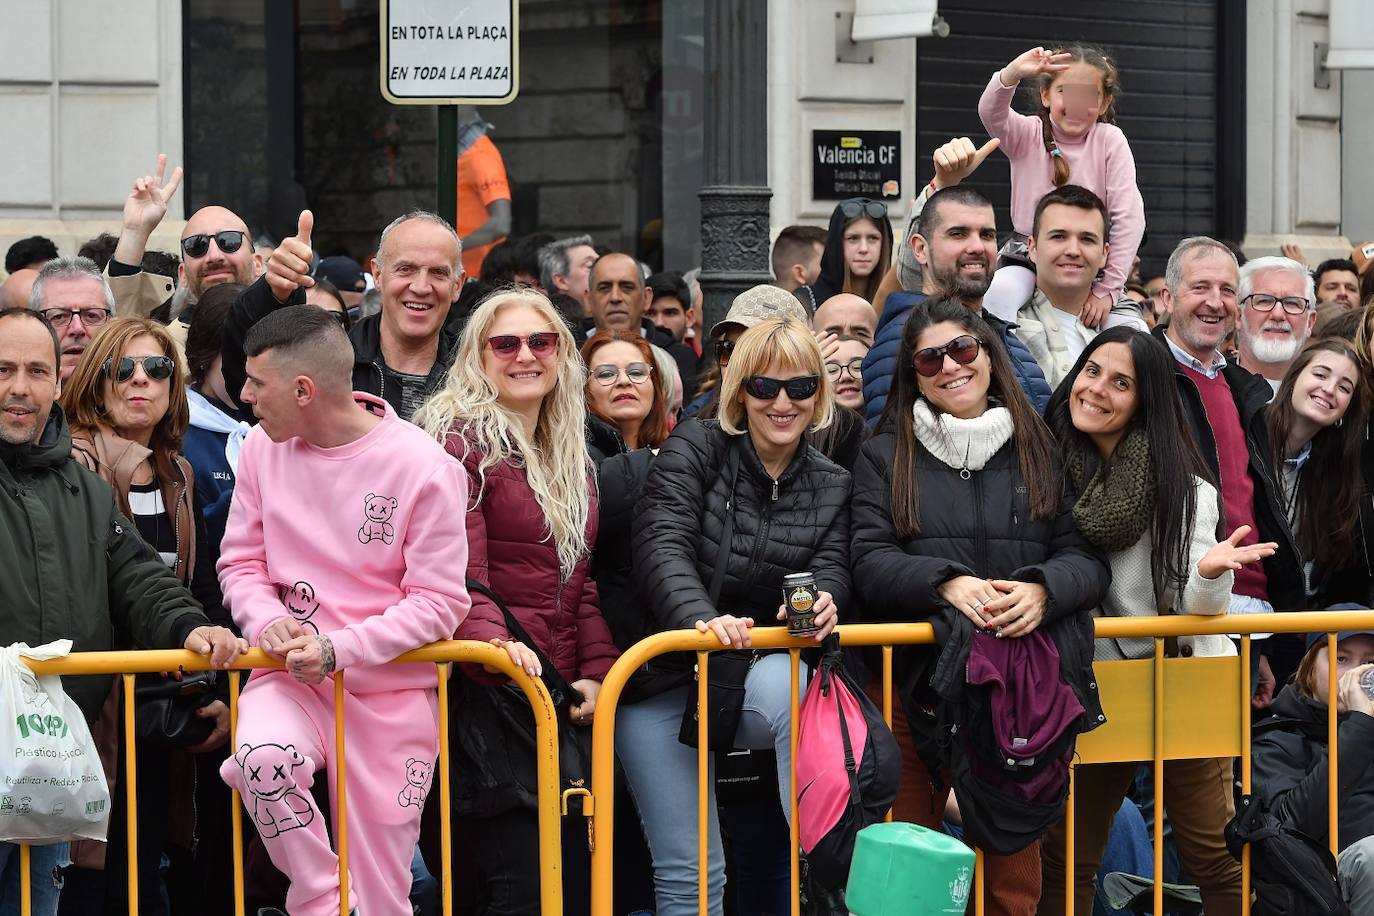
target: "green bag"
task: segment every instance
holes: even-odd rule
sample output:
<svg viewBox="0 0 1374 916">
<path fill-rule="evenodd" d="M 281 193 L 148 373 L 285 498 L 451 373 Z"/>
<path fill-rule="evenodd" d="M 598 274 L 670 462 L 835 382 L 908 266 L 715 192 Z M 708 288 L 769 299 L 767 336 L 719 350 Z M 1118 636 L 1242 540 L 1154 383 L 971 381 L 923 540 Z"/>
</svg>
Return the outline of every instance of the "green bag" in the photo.
<svg viewBox="0 0 1374 916">
<path fill-rule="evenodd" d="M 847 885 L 846 904 L 853 916 L 935 916 L 939 914 L 964 915 L 973 884 L 975 853 L 971 848 L 943 833 L 909 823 L 893 822 L 872 824 L 858 832 Z"/>
</svg>

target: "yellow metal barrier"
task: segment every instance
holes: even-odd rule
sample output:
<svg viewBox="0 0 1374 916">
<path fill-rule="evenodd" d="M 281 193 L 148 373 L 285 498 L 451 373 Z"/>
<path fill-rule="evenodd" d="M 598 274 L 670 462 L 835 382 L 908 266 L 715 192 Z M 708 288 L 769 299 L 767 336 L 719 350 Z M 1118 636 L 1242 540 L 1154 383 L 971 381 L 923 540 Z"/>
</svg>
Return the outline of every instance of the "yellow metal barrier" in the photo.
<svg viewBox="0 0 1374 916">
<path fill-rule="evenodd" d="M 536 727 L 541 916 L 559 916 L 562 912 L 561 844 L 557 723 L 553 703 L 542 682 L 527 675 L 504 650 L 483 642 L 450 641 L 433 644 L 404 654 L 393 663 L 432 663 L 436 665 L 439 723 L 439 773 L 442 851 L 441 876 L 443 914 L 452 916 L 453 890 L 450 869 L 452 844 L 451 791 L 448 762 L 450 747 L 447 727 L 449 663 L 460 662 L 487 665 L 502 672 L 523 690 L 533 709 Z M 49 661 L 24 660 L 36 674 L 75 675 L 89 674 L 120 675 L 124 693 L 125 755 L 126 773 L 136 773 L 134 675 L 139 673 L 208 670 L 208 659 L 185 650 L 157 650 L 153 651 L 80 653 Z M 347 916 L 349 839 L 346 813 L 345 698 L 346 671 L 334 674 L 337 772 L 330 774 L 337 784 L 333 829 L 340 866 L 340 914 Z M 126 777 L 129 914 L 138 914 L 137 837 L 136 780 Z M 242 670 L 283 667 L 281 663 L 255 648 L 240 658 L 229 672 L 231 733 L 228 748 L 232 748 L 237 726 L 239 682 Z M 235 913 L 244 916 L 242 806 L 235 792 L 232 812 Z M 31 915 L 30 851 L 27 845 L 20 847 L 21 883 L 21 913 Z"/>
<path fill-rule="evenodd" d="M 1249 634 L 1327 632 L 1330 657 L 1335 658 L 1336 631 L 1374 628 L 1374 610 L 1208 617 L 1183 615 L 1096 619 L 1097 638 L 1154 638 L 1154 658 L 1094 664 L 1095 677 L 1107 722 L 1078 740 L 1075 764 L 1153 761 L 1157 810 L 1164 810 L 1164 760 L 1239 757 L 1243 792 L 1251 793 Z M 614 863 L 614 716 L 624 687 L 633 673 L 651 659 L 670 652 L 696 652 L 699 671 L 698 710 L 705 710 L 709 653 L 724 649 L 713 634 L 678 631 L 655 634 L 626 651 L 608 674 L 599 693 L 593 733 L 592 793 L 597 802 L 592 817 L 592 916 L 611 916 Z M 929 624 L 844 625 L 837 628 L 844 646 L 882 646 L 883 718 L 892 723 L 892 646 L 933 643 L 935 637 Z M 708 715 L 698 715 L 698 901 L 701 914 L 708 913 L 707 885 L 706 788 Z M 1166 637 L 1242 634 L 1240 656 L 1221 658 L 1165 658 Z M 800 651 L 815 643 L 789 637 L 784 628 L 756 628 L 751 635 L 753 648 L 790 650 L 791 662 L 791 742 L 796 751 Z M 1328 753 L 1330 842 L 1333 855 L 1338 852 L 1337 753 Z M 795 753 L 791 804 L 793 916 L 799 916 Z M 1073 792 L 1067 805 L 1066 913 L 1073 910 Z M 1162 830 L 1154 836 L 1154 913 L 1163 913 Z M 1327 685 L 1329 748 L 1336 748 L 1336 666 L 1332 664 Z M 973 913 L 982 916 L 985 906 L 984 857 L 978 852 L 973 893 Z M 1242 859 L 1243 913 L 1250 913 L 1250 850 L 1246 848 Z M 1170 696 L 1184 699 L 1169 705 Z"/>
</svg>

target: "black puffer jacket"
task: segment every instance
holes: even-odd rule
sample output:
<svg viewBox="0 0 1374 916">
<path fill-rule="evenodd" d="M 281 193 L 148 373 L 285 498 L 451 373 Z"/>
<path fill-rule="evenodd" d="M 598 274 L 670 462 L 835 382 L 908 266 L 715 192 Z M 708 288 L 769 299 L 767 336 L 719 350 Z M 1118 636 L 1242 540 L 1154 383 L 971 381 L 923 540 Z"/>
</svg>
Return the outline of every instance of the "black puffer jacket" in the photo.
<svg viewBox="0 0 1374 916">
<path fill-rule="evenodd" d="M 663 445 L 650 470 L 638 502 L 633 530 L 635 563 L 646 599 L 660 630 L 686 628 L 719 615 L 707 594 L 723 536 L 728 503 L 733 505 L 734 523 L 719 602 L 720 612 L 753 617 L 758 625 L 774 625 L 784 574 L 813 571 L 820 590 L 831 592 L 841 617 L 851 609 L 849 561 L 850 474 L 805 445 L 778 479 L 768 476 L 748 435 L 728 436 L 715 421 L 688 420 L 680 425 Z M 738 450 L 738 478 L 731 484 L 727 458 L 729 449 Z"/>
<path fill-rule="evenodd" d="M 1300 696 L 1292 684 L 1285 686 L 1270 708 L 1274 715 L 1255 726 L 1252 759 L 1255 792 L 1282 823 L 1311 837 L 1324 847 L 1329 844 L 1328 789 L 1327 705 Z M 1360 712 L 1338 713 L 1340 804 L 1338 818 L 1340 850 L 1374 833 L 1374 718 Z"/>
<path fill-rule="evenodd" d="M 1084 731 L 1104 721 L 1092 671 L 1093 627 L 1089 611 L 1103 599 L 1111 578 L 1104 556 L 1083 538 L 1071 516 L 1072 502 L 1066 497 L 1054 522 L 1030 518 L 1028 489 L 1020 472 L 1012 440 L 994 454 L 983 469 L 963 475 L 922 449 L 917 458 L 921 532 L 912 538 L 898 539 L 891 515 L 890 481 L 896 434 L 886 429 L 865 444 L 855 469 L 852 554 L 864 622 L 929 621 L 934 627 L 939 646 L 916 646 L 898 654 L 897 673 L 905 701 L 925 694 L 927 686 L 943 698 L 958 693 L 974 626 L 940 597 L 939 586 L 960 575 L 1041 583 L 1050 594 L 1044 622 L 1060 653 L 1061 673 L 1085 708 Z"/>
</svg>

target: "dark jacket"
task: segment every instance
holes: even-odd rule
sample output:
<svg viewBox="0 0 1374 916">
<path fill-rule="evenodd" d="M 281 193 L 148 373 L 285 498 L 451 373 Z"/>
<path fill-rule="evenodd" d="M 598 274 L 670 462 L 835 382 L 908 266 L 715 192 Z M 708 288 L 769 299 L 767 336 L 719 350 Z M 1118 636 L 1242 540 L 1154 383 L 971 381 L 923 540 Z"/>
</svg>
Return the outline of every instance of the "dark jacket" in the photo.
<svg viewBox="0 0 1374 916">
<path fill-rule="evenodd" d="M 546 521 L 522 470 L 505 461 L 487 469 L 480 479 L 477 470 L 481 455 L 474 449 L 463 455 L 463 439 L 451 435 L 444 447 L 461 461 L 468 473 L 469 507 L 454 507 L 454 511 L 466 510 L 469 555 L 467 576 L 489 587 L 505 604 L 561 674 L 570 682 L 585 678 L 601 681 L 619 655 L 599 610 L 596 587 L 589 574 L 590 556 L 583 556 L 566 578 L 561 571 L 556 546 L 548 534 Z M 471 611 L 460 627 L 456 638 L 485 641 L 511 638 L 500 610 L 486 597 L 474 592 Z M 596 541 L 597 510 L 593 500 L 587 530 L 589 544 Z"/>
<path fill-rule="evenodd" d="M 870 427 L 876 426 L 885 406 L 894 375 L 906 321 L 912 308 L 927 297 L 919 293 L 892 293 L 887 299 L 875 333 L 874 343 L 863 360 L 862 371 L 866 418 Z M 1007 352 L 1018 381 L 1037 411 L 1043 414 L 1052 391 L 1044 373 L 1028 349 L 1013 333 L 1015 327 L 985 311 L 979 315 L 999 336 Z"/>
<path fill-rule="evenodd" d="M 1229 361 L 1222 372 L 1232 394 L 1247 442 L 1250 475 L 1254 485 L 1254 513 L 1260 541 L 1273 541 L 1280 545 L 1274 555 L 1263 560 L 1270 604 L 1277 610 L 1303 610 L 1306 604 L 1303 562 L 1283 509 L 1282 489 L 1271 461 L 1272 452 L 1264 410 L 1274 393 L 1266 380 Z M 1215 480 L 1220 480 L 1219 457 L 1215 438 L 1197 385 L 1174 359 L 1175 378 L 1184 409 L 1200 451 Z M 1157 328 L 1152 332 L 1166 348 L 1164 329 Z"/>
<path fill-rule="evenodd" d="M 0 556 L 6 557 L 6 574 L 0 577 L 0 642 L 36 645 L 63 638 L 73 639 L 73 651 L 98 651 L 119 648 L 180 648 L 194 628 L 211 624 L 205 613 L 167 567 L 139 537 L 133 524 L 117 510 L 114 493 L 108 484 L 73 460 L 71 438 L 61 409 L 56 404 L 39 442 L 31 446 L 0 445 Z M 94 720 L 112 685 L 109 676 L 64 677 L 64 688 L 90 721 Z M 127 645 L 116 641 L 116 632 L 130 635 Z"/>
<path fill-rule="evenodd" d="M 1253 787 L 1256 793 L 1282 823 L 1305 834 L 1324 847 L 1328 846 L 1328 786 L 1327 705 L 1300 696 L 1291 684 L 1284 687 L 1271 705 L 1272 717 L 1256 725 L 1252 748 Z M 1340 807 L 1338 812 L 1339 850 L 1374 833 L 1374 718 L 1360 712 L 1338 713 L 1338 768 Z"/>
<path fill-rule="evenodd" d="M 848 473 L 804 444 L 777 480 L 766 472 L 748 435 L 730 436 L 714 421 L 689 420 L 679 425 L 662 446 L 641 491 L 633 528 L 634 559 L 657 630 L 683 629 L 723 614 L 753 617 L 757 625 L 775 625 L 783 575 L 805 571 L 814 572 L 819 590 L 831 592 L 841 615 L 850 612 L 849 527 L 850 478 Z M 719 557 L 729 504 L 734 514 L 733 532 L 725 552 L 725 576 L 717 604 L 709 599 L 709 586 Z M 731 481 L 727 456 L 731 449 L 738 454 L 738 478 Z"/>
<path fill-rule="evenodd" d="M 244 344 L 248 331 L 261 319 L 277 309 L 306 303 L 304 288 L 298 288 L 285 304 L 276 301 L 264 275 L 244 291 L 226 316 L 222 331 L 222 369 L 226 390 L 234 400 L 233 407 L 248 416 L 250 412 L 239 399 L 246 378 Z M 411 418 L 402 412 L 402 387 L 398 375 L 385 364 L 381 350 L 380 335 L 381 315 L 377 314 L 361 319 L 352 326 L 349 335 L 354 351 L 353 389 L 385 399 L 406 421 Z M 455 356 L 460 330 L 460 324 L 455 310 L 440 329 L 436 359 L 427 376 L 424 389 L 426 398 L 441 386 Z"/>
<path fill-rule="evenodd" d="M 838 203 L 832 211 L 820 262 L 818 278 L 812 283 L 798 288 L 794 294 L 806 309 L 809 316 L 813 315 L 818 307 L 831 297 L 844 291 L 846 273 L 843 239 L 846 220 Z M 875 220 L 868 218 L 877 224 L 883 236 L 887 250 L 893 252 L 894 237 L 890 220 L 886 218 Z M 887 271 L 889 264 L 881 263 L 874 266 L 880 277 Z"/>
<path fill-rule="evenodd" d="M 1053 522 L 1030 517 L 1028 488 L 1021 475 L 1012 440 L 995 453 L 982 470 L 969 472 L 968 479 L 923 449 L 918 449 L 917 466 L 921 529 L 915 537 L 898 538 L 891 515 L 890 481 L 896 437 L 891 430 L 882 430 L 863 447 L 855 471 L 852 551 L 855 579 L 865 622 L 927 621 L 934 626 L 938 646 L 913 646 L 899 654 L 897 673 L 908 710 L 925 703 L 926 686 L 945 699 L 958 698 L 974 626 L 941 598 L 939 587 L 960 574 L 1044 584 L 1049 596 L 1043 624 L 1059 649 L 1062 675 L 1085 709 L 1084 731 L 1104 721 L 1092 670 L 1094 629 L 1089 611 L 1101 601 L 1111 580 L 1106 558 L 1083 538 L 1071 516 L 1072 501 L 1066 493 Z"/>
</svg>

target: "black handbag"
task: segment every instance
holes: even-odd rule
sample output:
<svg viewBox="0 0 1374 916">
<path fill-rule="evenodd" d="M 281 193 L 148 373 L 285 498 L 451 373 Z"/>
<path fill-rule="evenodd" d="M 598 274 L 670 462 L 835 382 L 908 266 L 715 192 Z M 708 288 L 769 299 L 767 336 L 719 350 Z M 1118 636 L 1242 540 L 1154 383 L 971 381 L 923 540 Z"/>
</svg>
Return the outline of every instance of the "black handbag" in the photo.
<svg viewBox="0 0 1374 916">
<path fill-rule="evenodd" d="M 708 749 L 715 751 L 729 751 L 734 749 L 734 740 L 741 720 L 747 674 L 757 660 L 759 653 L 753 650 L 726 650 L 712 653 L 708 663 L 708 695 L 706 709 L 708 720 Z M 717 606 L 724 579 L 734 527 L 734 496 L 739 470 L 738 452 L 733 444 L 728 445 L 728 470 L 731 482 L 722 537 L 718 549 L 709 592 L 710 604 Z M 694 748 L 698 746 L 699 719 L 697 686 L 700 675 L 698 670 L 689 688 L 678 739 L 682 744 Z"/>
<path fill-rule="evenodd" d="M 184 748 L 200 744 L 208 738 L 214 729 L 214 719 L 198 717 L 196 712 L 218 699 L 217 690 L 218 676 L 215 670 L 189 672 L 182 671 L 177 675 L 150 673 L 137 675 L 135 679 L 135 733 L 139 747 L 151 745 L 167 748 Z"/>
<path fill-rule="evenodd" d="M 488 818 L 516 808 L 534 809 L 538 802 L 535 717 L 522 689 L 509 682 L 493 686 L 476 683 L 455 669 L 450 699 L 451 747 L 451 771 L 454 782 L 454 809 L 460 814 Z M 570 788 L 590 788 L 592 729 L 570 722 L 569 709 L 582 703 L 585 697 L 562 676 L 499 597 L 483 584 L 468 578 L 467 590 L 484 595 L 502 611 L 509 634 L 534 652 L 541 666 L 541 678 L 556 708 L 559 748 L 560 794 Z"/>
</svg>

